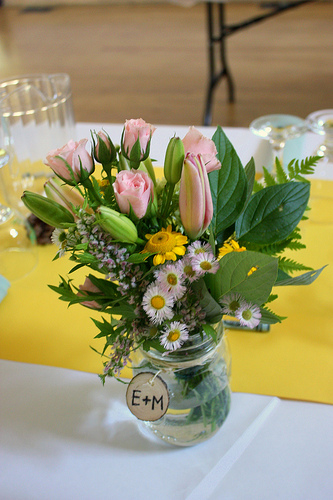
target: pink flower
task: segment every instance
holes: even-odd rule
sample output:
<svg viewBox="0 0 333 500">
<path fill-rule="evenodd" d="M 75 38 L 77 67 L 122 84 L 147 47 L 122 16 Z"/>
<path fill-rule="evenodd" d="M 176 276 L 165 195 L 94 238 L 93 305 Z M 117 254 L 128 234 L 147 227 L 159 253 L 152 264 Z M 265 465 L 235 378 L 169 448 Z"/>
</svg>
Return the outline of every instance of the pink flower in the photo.
<svg viewBox="0 0 333 500">
<path fill-rule="evenodd" d="M 147 158 L 149 154 L 150 142 L 152 136 L 156 128 L 142 119 L 138 119 L 126 120 L 123 133 L 121 145 L 123 155 L 130 160 L 138 163 Z"/>
<path fill-rule="evenodd" d="M 71 140 L 64 146 L 58 149 L 49 152 L 46 158 L 45 164 L 51 167 L 55 174 L 69 184 L 75 184 L 75 182 L 82 182 L 89 177 L 89 176 L 94 170 L 94 163 L 90 154 L 86 151 L 85 146 L 88 141 L 87 139 L 83 139 L 77 142 Z M 81 166 L 82 168 L 82 174 L 81 171 Z"/>
<path fill-rule="evenodd" d="M 139 170 L 131 169 L 133 170 L 122 170 L 116 175 L 116 179 L 113 185 L 115 196 L 121 212 L 124 213 L 129 214 L 131 206 L 135 214 L 138 218 L 142 218 L 146 213 L 150 198 L 153 198 L 153 183 L 147 173 Z"/>
<path fill-rule="evenodd" d="M 101 290 L 96 286 L 92 283 L 89 277 L 86 277 L 84 284 L 79 286 L 79 288 L 83 293 L 78 292 L 78 296 L 83 296 L 88 294 L 85 292 L 97 293 L 101 293 Z M 101 306 L 94 300 L 90 300 L 92 301 L 85 301 L 81 302 L 81 305 L 83 305 L 92 309 L 101 309 Z"/>
<path fill-rule="evenodd" d="M 185 155 L 189 152 L 196 154 L 196 155 L 201 154 L 203 161 L 206 166 L 207 173 L 211 172 L 211 171 L 220 169 L 221 165 L 220 161 L 216 158 L 217 152 L 216 146 L 212 140 L 204 136 L 193 125 L 183 139 L 183 142 L 185 151 Z"/>
<path fill-rule="evenodd" d="M 209 225 L 213 216 L 213 206 L 209 182 L 207 172 L 201 155 L 196 155 L 192 153 L 188 153 L 185 159 L 180 182 L 179 203 L 180 215 L 182 223 L 188 236 L 193 240 L 199 238 L 205 231 Z"/>
<path fill-rule="evenodd" d="M 114 146 L 108 134 L 103 131 L 99 131 L 98 133 L 95 133 L 96 139 L 96 144 L 94 143 L 94 154 L 95 158 L 98 162 L 102 164 L 106 164 L 110 163 L 115 160 L 116 155 L 116 151 Z"/>
</svg>

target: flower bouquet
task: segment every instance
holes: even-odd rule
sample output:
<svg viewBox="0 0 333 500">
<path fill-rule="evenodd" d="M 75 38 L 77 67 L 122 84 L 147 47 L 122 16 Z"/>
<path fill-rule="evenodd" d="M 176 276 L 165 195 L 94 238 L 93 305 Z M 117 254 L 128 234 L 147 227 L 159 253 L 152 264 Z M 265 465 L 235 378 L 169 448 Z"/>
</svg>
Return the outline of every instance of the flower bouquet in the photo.
<svg viewBox="0 0 333 500">
<path fill-rule="evenodd" d="M 162 178 L 157 178 L 150 155 L 150 147 L 155 128 L 141 119 L 126 121 L 119 145 L 114 144 L 106 131 L 92 132 L 92 154 L 86 150 L 87 139 L 72 142 L 48 154 L 46 161 L 56 175 L 45 184 L 46 197 L 26 191 L 22 198 L 25 204 L 38 218 L 55 227 L 52 240 L 59 248 L 56 258 L 68 253 L 74 264 L 71 273 L 84 266 L 88 270 L 85 282 L 76 287 L 70 279 L 62 277 L 59 286 L 51 286 L 63 300 L 101 311 L 101 321 L 93 320 L 98 330 L 96 338 L 105 338 L 105 346 L 101 353 L 105 360 L 101 377 L 103 384 L 108 376 L 120 377 L 121 370 L 131 359 L 134 376 L 127 391 L 127 402 L 132 412 L 160 437 L 176 444 L 191 444 L 207 438 L 221 426 L 229 411 L 230 393 L 228 382 L 229 366 L 225 351 L 223 331 L 223 318 L 230 315 L 246 328 L 258 328 L 259 323 L 271 324 L 285 319 L 271 310 L 271 303 L 278 297 L 272 287 L 311 284 L 323 269 L 313 270 L 285 256 L 283 251 L 304 249 L 298 225 L 308 209 L 310 184 L 306 176 L 313 172 L 317 156 L 290 162 L 286 172 L 277 160 L 275 178 L 265 169 L 260 183 L 255 178 L 255 166 L 253 158 L 244 168 L 232 145 L 219 126 L 211 141 L 192 126 L 183 139 L 172 137 L 166 149 Z"/>
</svg>

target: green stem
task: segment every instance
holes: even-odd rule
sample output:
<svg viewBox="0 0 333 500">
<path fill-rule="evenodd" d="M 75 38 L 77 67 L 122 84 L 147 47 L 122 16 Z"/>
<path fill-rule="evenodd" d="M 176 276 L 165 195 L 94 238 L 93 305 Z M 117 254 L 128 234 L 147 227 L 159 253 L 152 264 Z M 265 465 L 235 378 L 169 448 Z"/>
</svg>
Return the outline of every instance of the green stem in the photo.
<svg viewBox="0 0 333 500">
<path fill-rule="evenodd" d="M 167 183 L 167 186 L 166 186 L 168 190 L 167 192 L 167 196 L 164 208 L 162 212 L 162 218 L 166 218 L 168 213 L 169 209 L 171 203 L 174 190 L 175 186 L 176 185 L 172 184 Z"/>
</svg>

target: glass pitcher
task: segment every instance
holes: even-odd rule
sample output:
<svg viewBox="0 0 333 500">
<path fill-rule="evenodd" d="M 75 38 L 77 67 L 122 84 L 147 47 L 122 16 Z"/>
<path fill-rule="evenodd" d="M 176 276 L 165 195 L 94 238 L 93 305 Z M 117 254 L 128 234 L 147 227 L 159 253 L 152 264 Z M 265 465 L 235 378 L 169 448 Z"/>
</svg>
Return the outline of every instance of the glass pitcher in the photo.
<svg viewBox="0 0 333 500">
<path fill-rule="evenodd" d="M 44 183 L 52 173 L 43 162 L 48 152 L 64 145 L 71 139 L 75 140 L 75 125 L 70 78 L 67 74 L 39 74 L 18 77 L 0 81 L 0 116 L 4 140 L 3 148 L 8 152 L 10 159 L 6 169 L 0 173 L 5 190 L 6 204 L 27 216 L 27 210 L 21 201 L 21 196 L 24 190 L 30 190 L 42 194 Z"/>
</svg>

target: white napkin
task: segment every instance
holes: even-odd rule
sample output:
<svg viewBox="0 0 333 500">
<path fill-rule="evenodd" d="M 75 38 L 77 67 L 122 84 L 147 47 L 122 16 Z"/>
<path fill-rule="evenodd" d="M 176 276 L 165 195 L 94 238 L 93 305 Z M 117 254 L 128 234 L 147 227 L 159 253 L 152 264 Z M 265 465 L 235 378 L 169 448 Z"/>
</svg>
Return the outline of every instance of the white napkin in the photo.
<svg viewBox="0 0 333 500">
<path fill-rule="evenodd" d="M 0 303 L 6 295 L 9 287 L 10 287 L 10 284 L 8 280 L 1 275 L 0 276 Z"/>
</svg>

